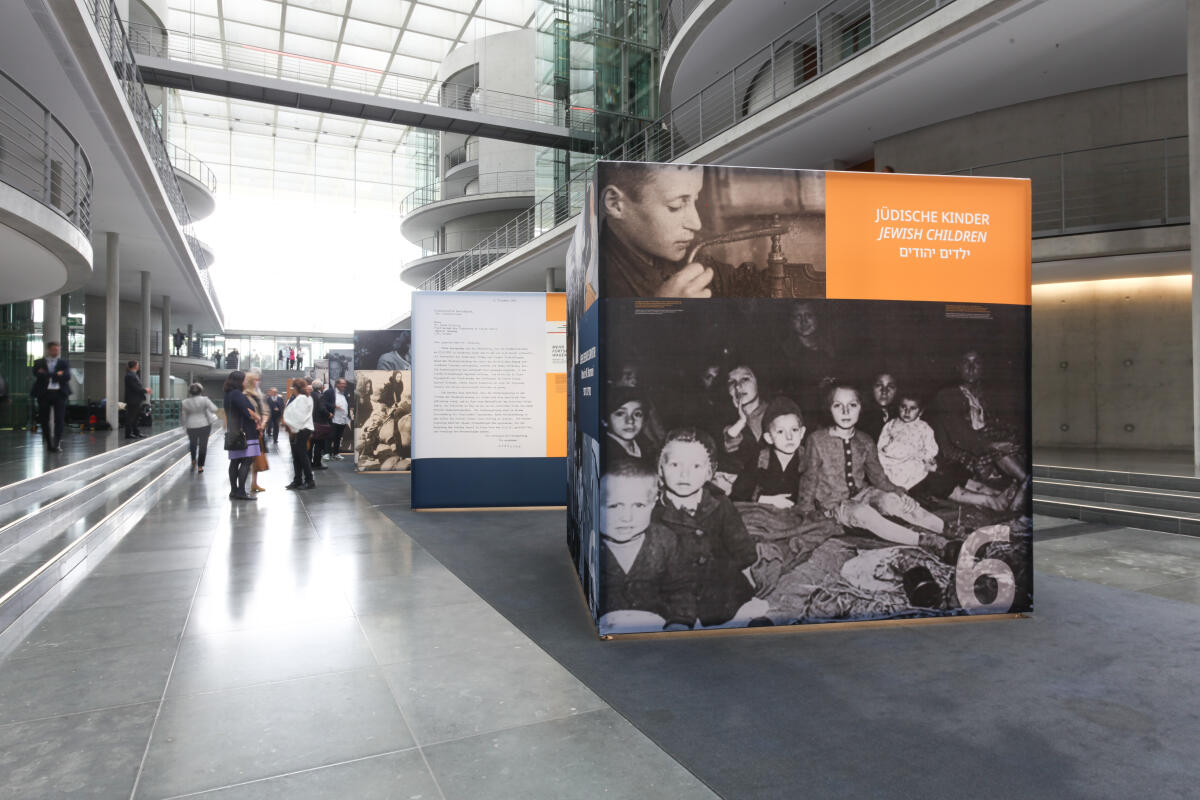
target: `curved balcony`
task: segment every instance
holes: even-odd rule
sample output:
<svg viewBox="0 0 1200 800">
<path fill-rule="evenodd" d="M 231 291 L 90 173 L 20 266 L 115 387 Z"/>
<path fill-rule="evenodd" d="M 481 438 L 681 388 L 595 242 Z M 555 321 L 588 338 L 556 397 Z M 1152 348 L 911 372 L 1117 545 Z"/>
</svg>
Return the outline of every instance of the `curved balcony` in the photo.
<svg viewBox="0 0 1200 800">
<path fill-rule="evenodd" d="M 85 282 L 92 271 L 92 248 L 90 244 L 92 169 L 77 140 L 43 104 L 4 72 L 0 71 L 0 304 L 21 301 L 76 288 Z"/>
<path fill-rule="evenodd" d="M 406 262 L 402 267 L 401 277 L 405 282 L 416 287 L 467 251 L 471 250 L 494 233 L 495 228 L 481 228 L 439 233 L 416 242 L 421 249 L 421 257 Z M 496 250 L 496 254 L 500 255 L 502 251 Z"/>
<path fill-rule="evenodd" d="M 448 222 L 472 215 L 507 211 L 518 212 L 533 206 L 535 191 L 535 174 L 529 170 L 480 174 L 461 184 L 456 181 L 441 179 L 416 190 L 402 200 L 400 206 L 402 235 L 410 241 L 419 242 L 432 236 Z"/>
<path fill-rule="evenodd" d="M 471 172 L 478 175 L 479 143 L 478 139 L 470 139 L 463 145 L 453 149 L 443 156 L 443 173 L 446 178 L 457 177 L 466 173 Z"/>
<path fill-rule="evenodd" d="M 212 169 L 195 156 L 170 142 L 164 142 L 174 172 L 178 180 L 188 210 L 193 221 L 198 221 L 211 215 L 215 209 L 215 193 L 217 186 L 216 176 Z"/>
</svg>

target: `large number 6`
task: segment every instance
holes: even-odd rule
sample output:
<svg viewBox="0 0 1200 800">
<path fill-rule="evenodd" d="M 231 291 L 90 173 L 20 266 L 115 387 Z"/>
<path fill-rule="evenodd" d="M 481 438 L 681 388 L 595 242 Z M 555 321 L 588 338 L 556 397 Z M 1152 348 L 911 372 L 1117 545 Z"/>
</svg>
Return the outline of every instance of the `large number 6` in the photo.
<svg viewBox="0 0 1200 800">
<path fill-rule="evenodd" d="M 956 567 L 956 594 L 962 608 L 970 614 L 1005 613 L 1011 609 L 1015 596 L 1015 582 L 1012 570 L 1008 564 L 998 558 L 977 559 L 977 553 L 990 542 L 1010 541 L 1010 531 L 1007 525 L 993 525 L 978 529 L 969 535 L 962 548 Z M 989 603 L 980 602 L 976 592 L 976 583 L 982 577 L 991 577 L 996 583 L 996 597 Z"/>
</svg>

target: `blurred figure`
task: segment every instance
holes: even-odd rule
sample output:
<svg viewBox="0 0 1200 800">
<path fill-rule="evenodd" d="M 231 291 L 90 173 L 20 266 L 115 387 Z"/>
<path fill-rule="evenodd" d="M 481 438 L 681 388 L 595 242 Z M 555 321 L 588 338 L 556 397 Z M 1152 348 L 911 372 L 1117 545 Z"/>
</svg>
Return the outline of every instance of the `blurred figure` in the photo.
<svg viewBox="0 0 1200 800">
<path fill-rule="evenodd" d="M 313 430 L 312 403 L 309 393 L 311 390 L 303 378 L 295 378 L 292 383 L 295 394 L 284 409 L 283 424 L 289 435 L 293 462 L 293 481 L 284 488 L 295 490 L 316 488 L 308 452 L 308 442 Z"/>
<path fill-rule="evenodd" d="M 230 499 L 257 501 L 255 496 L 245 490 L 254 458 L 260 453 L 259 428 L 260 419 L 251 400 L 243 391 L 245 383 L 245 373 L 235 370 L 227 378 L 224 385 L 224 401 L 227 423 L 227 437 L 239 431 L 245 435 L 246 443 L 242 449 L 231 449 L 227 451 L 229 460 Z"/>
<path fill-rule="evenodd" d="M 58 342 L 50 342 L 46 345 L 44 357 L 35 361 L 33 366 L 34 382 L 31 393 L 36 400 L 38 419 L 42 429 L 43 441 L 48 451 L 60 453 L 62 432 L 64 427 L 67 402 L 71 393 L 70 384 L 70 365 L 66 358 L 60 358 L 60 346 Z"/>
<path fill-rule="evenodd" d="M 270 412 L 265 399 L 259 389 L 261 375 L 257 370 L 247 373 L 243 392 L 251 401 L 258 417 L 257 426 L 260 444 L 260 453 L 255 457 L 251 467 L 251 481 L 250 492 L 261 492 L 266 490 L 260 486 L 257 479 L 258 473 L 269 470 L 269 465 L 263 445 L 265 445 L 265 431 L 270 416 Z"/>
<path fill-rule="evenodd" d="M 129 360 L 127 364 L 127 371 L 124 378 L 124 391 L 126 407 L 126 416 L 125 421 L 126 439 L 144 438 L 137 428 L 142 406 L 151 390 L 143 385 L 138 372 L 139 366 L 138 360 Z"/>
<path fill-rule="evenodd" d="M 181 403 L 181 423 L 187 434 L 189 441 L 189 451 L 192 471 L 203 473 L 206 458 L 207 446 L 213 423 L 217 417 L 217 409 L 210 399 L 205 396 L 203 386 L 194 382 L 189 388 L 189 396 Z"/>
</svg>

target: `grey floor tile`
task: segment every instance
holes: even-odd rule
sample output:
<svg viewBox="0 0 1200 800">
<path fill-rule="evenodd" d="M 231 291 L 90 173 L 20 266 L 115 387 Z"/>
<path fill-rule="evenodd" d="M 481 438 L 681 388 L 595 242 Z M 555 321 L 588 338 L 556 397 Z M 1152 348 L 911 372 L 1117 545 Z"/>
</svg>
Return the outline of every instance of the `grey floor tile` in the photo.
<svg viewBox="0 0 1200 800">
<path fill-rule="evenodd" d="M 1033 517 L 1033 525 L 1035 532 L 1039 530 L 1046 530 L 1080 524 L 1080 520 L 1045 516 L 1045 515 L 1034 514 Z"/>
<path fill-rule="evenodd" d="M 188 610 L 189 600 L 181 599 L 123 606 L 115 610 L 111 608 L 60 608 L 54 611 L 28 635 L 22 644 L 14 652 L 15 657 L 27 657 L 50 652 L 62 653 L 161 641 L 176 641 L 182 632 Z"/>
<path fill-rule="evenodd" d="M 1140 590 L 1144 593 L 1168 599 L 1181 601 L 1200 605 L 1200 578 L 1190 578 L 1168 582 Z"/>
<path fill-rule="evenodd" d="M 209 547 L 217 537 L 217 533 L 213 525 L 200 522 L 193 527 L 190 523 L 186 530 L 173 529 L 169 530 L 147 528 L 141 522 L 135 529 L 125 536 L 112 552 L 116 553 Z"/>
<path fill-rule="evenodd" d="M 118 546 L 97 565 L 92 574 L 101 576 L 122 575 L 162 571 L 172 571 L 203 567 L 208 558 L 209 547 L 199 547 L 137 551 L 121 551 Z"/>
<path fill-rule="evenodd" d="M 359 615 L 386 614 L 401 610 L 422 608 L 435 609 L 456 604 L 479 601 L 478 596 L 457 578 L 443 568 L 426 567 L 415 570 L 409 574 L 361 580 L 347 586 L 347 594 L 352 607 Z"/>
<path fill-rule="evenodd" d="M 383 669 L 418 743 L 424 745 L 568 716 L 607 707 L 597 696 L 543 651 L 532 645 L 517 645 L 501 648 L 489 648 L 393 664 Z"/>
<path fill-rule="evenodd" d="M 341 588 L 333 585 L 319 583 L 315 585 L 269 585 L 251 591 L 202 594 L 196 598 L 188 623 L 187 636 L 193 636 L 228 631 L 273 627 L 325 620 L 349 618 L 354 614 Z"/>
<path fill-rule="evenodd" d="M 337 797 L 358 800 L 439 800 L 442 795 L 418 750 L 413 749 L 249 783 L 192 796 L 198 800 L 330 800 Z"/>
<path fill-rule="evenodd" d="M 210 693 L 168 698 L 161 712 L 139 786 L 137 798 L 158 798 L 224 787 L 230 785 L 409 748 L 415 743 L 381 675 L 373 671 L 353 671 Z"/>
<path fill-rule="evenodd" d="M 526 800 L 538 798 L 593 800 L 597 797 L 629 800 L 712 798 L 716 795 L 613 710 L 605 710 L 422 748 L 447 800 Z"/>
<path fill-rule="evenodd" d="M 175 641 L 163 641 L 150 644 L 103 648 L 84 652 L 51 652 L 28 658 L 13 658 L 0 662 L 0 725 L 105 708 L 161 700 L 176 649 Z"/>
<path fill-rule="evenodd" d="M 114 607 L 152 602 L 190 599 L 194 595 L 202 573 L 200 568 L 116 576 L 102 576 L 90 575 L 65 597 L 61 607 L 66 608 Z"/>
<path fill-rule="evenodd" d="M 55 800 L 59 798 L 95 798 L 102 800 L 129 797 L 153 722 L 157 703 L 149 703 L 0 727 L 0 797 L 24 800 Z"/>
<path fill-rule="evenodd" d="M 379 662 L 385 664 L 413 659 L 452 655 L 485 647 L 528 644 L 529 640 L 497 612 L 484 602 L 476 601 L 434 609 L 424 608 L 406 609 L 386 614 L 362 615 L 359 619 Z"/>
<path fill-rule="evenodd" d="M 1044 551 L 1038 553 L 1035 547 L 1035 563 L 1037 569 L 1061 577 L 1092 582 L 1115 588 L 1137 590 L 1148 588 L 1182 576 L 1169 574 L 1149 567 L 1125 564 L 1116 559 L 1107 557 L 1107 551 L 1080 553 L 1049 554 Z"/>
<path fill-rule="evenodd" d="M 349 617 L 343 619 L 306 622 L 300 625 L 254 629 L 185 637 L 179 651 L 168 692 L 171 696 L 224 689 L 375 666 L 375 660 L 356 619 Z"/>
</svg>

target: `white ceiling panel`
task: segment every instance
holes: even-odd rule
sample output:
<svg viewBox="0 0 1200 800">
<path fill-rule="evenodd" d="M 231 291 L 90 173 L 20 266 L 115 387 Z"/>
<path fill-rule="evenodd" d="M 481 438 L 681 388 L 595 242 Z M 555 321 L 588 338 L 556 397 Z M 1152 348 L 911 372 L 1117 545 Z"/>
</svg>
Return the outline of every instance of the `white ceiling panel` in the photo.
<svg viewBox="0 0 1200 800">
<path fill-rule="evenodd" d="M 322 13 L 289 5 L 283 27 L 286 31 L 308 36 L 333 40 L 338 38 L 342 25 L 343 17 L 339 15 Z"/>
<path fill-rule="evenodd" d="M 338 63 L 345 65 L 351 65 L 381 72 L 386 69 L 391 57 L 390 52 L 362 47 L 344 43 L 338 53 Z M 378 83 L 378 74 L 374 80 Z"/>
<path fill-rule="evenodd" d="M 273 0 L 225 0 L 221 6 L 225 19 L 274 29 L 278 29 L 280 23 L 282 8 L 282 4 Z"/>
<path fill-rule="evenodd" d="M 288 0 L 288 5 L 289 9 L 297 7 L 324 12 L 337 15 L 344 15 L 347 5 L 347 0 Z"/>
<path fill-rule="evenodd" d="M 399 28 L 405 24 L 412 3 L 402 0 L 355 0 L 350 10 L 349 15 L 354 18 L 387 25 Z"/>
<path fill-rule="evenodd" d="M 435 8 L 423 4 L 419 4 L 414 8 L 406 30 L 415 31 L 450 39 L 455 39 L 469 19 L 468 15 Z"/>
<path fill-rule="evenodd" d="M 406 31 L 402 37 L 397 52 L 403 55 L 440 62 L 454 45 L 452 40 L 432 36 L 413 31 Z"/>
<path fill-rule="evenodd" d="M 401 28 L 366 22 L 351 18 L 346 21 L 346 26 L 343 36 L 343 43 L 380 50 L 392 51 L 400 32 Z"/>
<path fill-rule="evenodd" d="M 224 24 L 225 38 L 227 42 L 250 45 L 261 48 L 276 49 L 278 44 L 278 30 L 226 20 Z"/>
<path fill-rule="evenodd" d="M 332 60 L 336 56 L 336 41 L 305 36 L 293 33 L 284 33 L 284 52 L 297 55 L 328 60 Z"/>
</svg>

